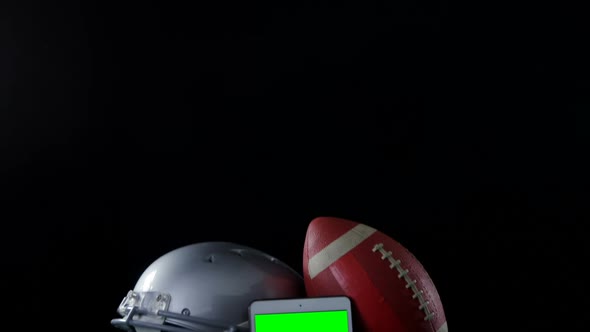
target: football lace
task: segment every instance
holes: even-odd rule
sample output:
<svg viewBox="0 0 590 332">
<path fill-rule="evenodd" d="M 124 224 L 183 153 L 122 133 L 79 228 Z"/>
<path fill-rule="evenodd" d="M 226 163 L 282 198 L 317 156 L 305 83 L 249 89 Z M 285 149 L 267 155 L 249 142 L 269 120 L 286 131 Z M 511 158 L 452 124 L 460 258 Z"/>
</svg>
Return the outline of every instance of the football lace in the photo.
<svg viewBox="0 0 590 332">
<path fill-rule="evenodd" d="M 378 252 L 382 254 L 381 260 L 387 259 L 390 263 L 389 268 L 394 269 L 395 268 L 398 272 L 397 278 L 406 280 L 406 289 L 411 289 L 413 293 L 412 298 L 418 300 L 419 304 L 418 308 L 425 313 L 424 321 L 427 321 L 433 318 L 434 314 L 428 307 L 429 301 L 424 300 L 424 295 L 422 290 L 418 289 L 416 285 L 416 280 L 411 279 L 408 275 L 408 270 L 402 268 L 400 260 L 396 260 L 392 255 L 392 251 L 387 251 L 383 248 L 383 244 L 379 243 L 374 246 L 372 250 L 374 252 Z"/>
</svg>

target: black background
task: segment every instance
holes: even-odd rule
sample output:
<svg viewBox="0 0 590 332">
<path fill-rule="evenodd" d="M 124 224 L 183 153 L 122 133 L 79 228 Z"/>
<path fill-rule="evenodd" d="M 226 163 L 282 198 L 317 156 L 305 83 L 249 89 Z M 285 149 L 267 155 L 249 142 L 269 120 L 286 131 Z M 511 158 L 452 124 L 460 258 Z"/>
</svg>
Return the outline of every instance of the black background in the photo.
<svg viewBox="0 0 590 332">
<path fill-rule="evenodd" d="M 1 164 L 4 305 L 19 326 L 73 330 L 108 331 L 120 300 L 150 262 L 167 251 L 189 243 L 214 240 L 233 241 L 268 251 L 301 271 L 302 249 L 307 224 L 316 216 L 337 216 L 369 224 L 397 239 L 421 260 L 437 286 L 452 330 L 564 330 L 566 325 L 580 330 L 585 306 L 577 307 L 587 290 L 584 266 L 588 258 L 583 223 L 587 218 L 588 87 L 582 11 L 572 8 L 557 8 L 536 4 L 505 7 L 457 5 L 440 1 L 387 2 L 262 4 L 218 2 L 196 4 L 128 2 L 87 2 L 76 4 L 30 3 L 0 4 Z"/>
</svg>

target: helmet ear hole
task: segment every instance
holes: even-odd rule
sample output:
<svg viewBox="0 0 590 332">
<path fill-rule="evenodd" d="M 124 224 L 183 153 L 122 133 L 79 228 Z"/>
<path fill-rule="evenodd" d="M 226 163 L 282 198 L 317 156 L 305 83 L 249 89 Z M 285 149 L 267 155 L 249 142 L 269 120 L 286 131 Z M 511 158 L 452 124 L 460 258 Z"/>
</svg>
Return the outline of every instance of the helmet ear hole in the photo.
<svg viewBox="0 0 590 332">
<path fill-rule="evenodd" d="M 215 260 L 214 255 L 210 255 L 207 259 L 208 262 L 210 263 L 214 263 Z"/>
</svg>

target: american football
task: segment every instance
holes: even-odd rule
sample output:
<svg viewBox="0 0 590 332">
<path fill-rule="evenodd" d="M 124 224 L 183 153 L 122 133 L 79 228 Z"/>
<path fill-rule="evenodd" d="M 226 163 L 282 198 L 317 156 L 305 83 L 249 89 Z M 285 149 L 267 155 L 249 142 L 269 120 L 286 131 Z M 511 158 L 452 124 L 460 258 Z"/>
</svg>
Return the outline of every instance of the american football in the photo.
<svg viewBox="0 0 590 332">
<path fill-rule="evenodd" d="M 447 332 L 448 328 L 441 300 L 432 280 L 420 262 L 402 245 L 387 235 L 367 225 L 344 219 L 328 217 L 320 217 L 311 221 L 308 227 L 304 244 L 303 263 L 304 281 L 308 297 L 345 295 L 349 297 L 353 304 L 355 326 L 361 331 L 379 332 L 383 331 L 416 332 Z"/>
</svg>

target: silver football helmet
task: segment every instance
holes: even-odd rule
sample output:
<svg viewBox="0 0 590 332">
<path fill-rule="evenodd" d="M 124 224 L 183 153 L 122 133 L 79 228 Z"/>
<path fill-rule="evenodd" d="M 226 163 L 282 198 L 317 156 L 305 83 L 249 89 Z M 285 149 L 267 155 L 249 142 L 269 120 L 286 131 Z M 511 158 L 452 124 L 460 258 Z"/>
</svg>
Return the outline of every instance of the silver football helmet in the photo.
<svg viewBox="0 0 590 332">
<path fill-rule="evenodd" d="M 162 256 L 153 262 L 143 273 L 132 290 L 125 296 L 117 311 L 123 318 L 111 320 L 114 326 L 130 331 L 141 332 L 165 331 L 170 332 L 207 331 L 249 331 L 248 316 L 248 309 L 251 302 L 260 299 L 305 297 L 305 291 L 302 276 L 279 260 L 261 251 L 242 245 L 226 242 L 204 242 L 178 248 Z"/>
</svg>

